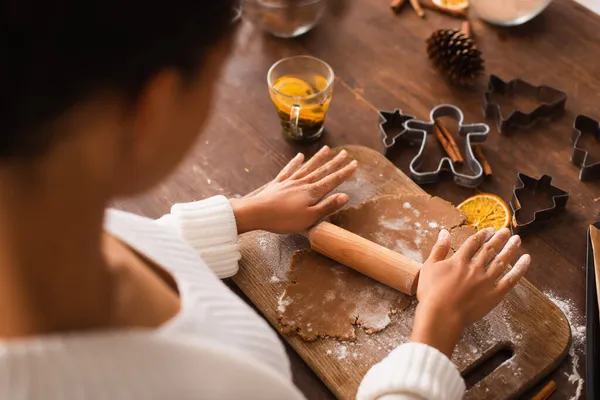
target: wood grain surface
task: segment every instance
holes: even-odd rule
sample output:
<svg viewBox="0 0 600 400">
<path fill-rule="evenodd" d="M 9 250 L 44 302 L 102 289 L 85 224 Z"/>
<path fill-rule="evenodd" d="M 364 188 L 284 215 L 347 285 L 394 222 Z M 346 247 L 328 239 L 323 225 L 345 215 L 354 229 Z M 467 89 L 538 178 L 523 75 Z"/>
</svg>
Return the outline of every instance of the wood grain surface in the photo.
<svg viewBox="0 0 600 400">
<path fill-rule="evenodd" d="M 454 354 L 453 360 L 464 373 L 473 370 L 500 349 L 510 349 L 514 355 L 468 391 L 464 399 L 503 399 L 514 398 L 523 393 L 556 366 L 566 354 L 571 336 L 569 324 L 559 308 L 528 282 L 523 282 L 510 292 L 504 302 L 485 318 L 466 331 Z M 339 399 L 348 400 L 355 398 L 357 388 L 367 370 L 386 356 L 390 350 L 407 341 L 413 324 L 415 301 L 408 309 L 392 317 L 392 323 L 382 332 L 372 335 L 359 334 L 356 342 L 344 342 L 328 339 L 307 343 L 295 336 L 286 336 L 287 341 L 315 371 Z M 306 241 L 262 232 L 253 232 L 242 236 L 243 254 L 241 270 L 233 279 L 236 284 L 258 308 L 274 327 L 278 327 L 278 300 L 282 295 L 287 281 L 285 270 L 293 252 L 307 246 Z M 350 155 L 358 161 L 361 169 L 342 186 L 356 204 L 384 194 L 423 193 L 422 189 L 417 186 L 378 152 L 359 146 L 346 146 Z"/>
<path fill-rule="evenodd" d="M 439 103 L 453 103 L 463 109 L 467 123 L 482 122 L 482 98 L 487 82 L 485 76 L 471 88 L 457 88 L 448 84 L 427 61 L 424 41 L 434 29 L 459 27 L 458 20 L 426 11 L 428 19 L 422 20 L 407 8 L 397 17 L 389 10 L 389 0 L 330 0 L 330 11 L 314 30 L 295 40 L 276 39 L 265 34 L 245 20 L 239 25 L 234 49 L 217 87 L 212 120 L 204 127 L 202 136 L 187 160 L 169 180 L 145 196 L 114 202 L 116 207 L 156 218 L 169 211 L 172 203 L 197 200 L 218 194 L 230 196 L 248 193 L 273 178 L 283 165 L 300 150 L 310 155 L 321 145 L 358 144 L 380 150 L 377 110 L 399 108 L 419 118 L 426 118 L 431 108 Z M 554 177 L 553 184 L 572 193 L 565 212 L 536 233 L 524 238 L 524 249 L 532 255 L 535 266 L 526 276 L 540 290 L 567 304 L 578 325 L 584 321 L 585 299 L 585 238 L 587 226 L 600 218 L 600 187 L 597 182 L 579 182 L 577 168 L 569 163 L 571 127 L 575 116 L 581 113 L 600 120 L 600 65 L 593 56 L 600 51 L 600 17 L 570 0 L 555 0 L 542 15 L 524 26 L 508 29 L 492 27 L 472 18 L 473 31 L 485 58 L 487 71 L 506 79 L 519 77 L 537 84 L 551 85 L 568 93 L 567 112 L 559 119 L 505 136 L 499 135 L 490 120 L 492 132 L 483 148 L 495 174 L 477 190 L 459 188 L 448 178 L 436 185 L 423 188 L 428 192 L 458 203 L 478 191 L 493 192 L 509 202 L 517 171 L 538 177 L 545 173 Z M 270 102 L 266 81 L 267 70 L 277 59 L 297 54 L 311 54 L 329 62 L 336 74 L 336 82 L 323 140 L 307 148 L 284 141 L 274 108 Z M 584 376 L 583 356 L 584 346 L 574 347 L 575 359 L 570 357 L 551 375 L 558 385 L 552 399 L 572 399 L 579 383 L 568 379 L 576 372 Z M 298 356 L 290 350 L 295 382 L 309 399 L 332 399 L 332 394 Z M 400 151 L 392 161 L 406 173 L 413 149 Z M 428 160 L 436 165 L 441 150 L 433 145 Z M 600 154 L 600 147 L 590 147 L 596 154 Z M 585 391 L 578 398 L 585 399 Z"/>
</svg>

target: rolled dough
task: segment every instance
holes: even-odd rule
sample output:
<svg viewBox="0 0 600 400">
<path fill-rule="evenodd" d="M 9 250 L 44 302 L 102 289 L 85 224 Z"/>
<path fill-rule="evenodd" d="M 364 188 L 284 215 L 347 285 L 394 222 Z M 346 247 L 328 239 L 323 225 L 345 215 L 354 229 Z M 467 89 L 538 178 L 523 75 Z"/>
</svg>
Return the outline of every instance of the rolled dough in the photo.
<svg viewBox="0 0 600 400">
<path fill-rule="evenodd" d="M 310 341 L 322 337 L 332 337 L 344 340 L 355 340 L 355 327 L 362 327 L 368 334 L 380 331 L 390 324 L 392 315 L 405 309 L 412 302 L 409 296 L 381 284 L 362 274 L 309 250 L 302 250 L 293 255 L 290 268 L 290 282 L 279 301 L 279 319 L 282 333 L 296 334 L 304 340 Z M 451 231 L 453 249 L 457 249 L 475 230 L 470 227 L 460 226 L 465 223 L 465 216 L 449 203 L 439 198 L 426 195 L 386 195 L 341 211 L 330 217 L 331 222 L 363 237 L 420 262 L 425 261 L 437 239 L 440 229 L 445 228 Z"/>
</svg>

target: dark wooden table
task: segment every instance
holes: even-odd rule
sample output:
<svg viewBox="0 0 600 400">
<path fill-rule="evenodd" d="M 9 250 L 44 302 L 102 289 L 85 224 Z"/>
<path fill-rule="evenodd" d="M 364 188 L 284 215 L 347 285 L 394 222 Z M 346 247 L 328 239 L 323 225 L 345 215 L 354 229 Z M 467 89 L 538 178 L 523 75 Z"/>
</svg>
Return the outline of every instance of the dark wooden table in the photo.
<svg viewBox="0 0 600 400">
<path fill-rule="evenodd" d="M 399 108 L 420 118 L 426 118 L 431 108 L 439 103 L 452 103 L 464 109 L 467 122 L 483 122 L 481 109 L 487 76 L 469 88 L 457 88 L 448 84 L 430 65 L 424 51 L 424 40 L 436 28 L 458 28 L 460 21 L 428 12 L 428 20 L 421 20 L 408 8 L 399 16 L 392 15 L 387 0 L 332 1 L 330 12 L 318 27 L 302 38 L 286 40 L 269 37 L 246 22 L 239 23 L 235 48 L 219 83 L 212 118 L 189 158 L 168 181 L 143 197 L 116 202 L 117 207 L 152 217 L 168 212 L 172 203 L 196 200 L 219 194 L 230 196 L 248 193 L 273 177 L 298 150 L 311 154 L 321 145 L 359 144 L 381 150 L 377 121 L 377 110 Z M 569 95 L 566 114 L 552 122 L 542 123 L 508 136 L 500 136 L 494 127 L 484 148 L 495 174 L 476 191 L 457 187 L 449 177 L 425 190 L 457 203 L 478 191 L 492 192 L 509 201 L 517 171 L 536 176 L 546 173 L 552 176 L 555 184 L 571 193 L 567 210 L 540 231 L 524 239 L 524 248 L 533 256 L 534 266 L 527 276 L 540 290 L 568 303 L 573 317 L 580 324 L 584 322 L 585 304 L 584 262 L 586 228 L 592 222 L 600 219 L 599 184 L 578 181 L 578 169 L 570 164 L 572 123 L 576 114 L 585 114 L 600 120 L 600 63 L 596 60 L 600 50 L 600 17 L 569 0 L 556 0 L 542 15 L 524 26 L 512 29 L 494 28 L 473 18 L 473 29 L 486 60 L 487 71 L 508 79 L 517 77 L 565 90 Z M 266 73 L 271 64 L 280 58 L 298 54 L 311 54 L 330 63 L 337 75 L 332 105 L 327 120 L 327 134 L 320 143 L 304 147 L 288 143 L 282 137 L 275 112 L 268 97 Z M 290 352 L 296 382 L 309 399 L 328 399 L 333 397 L 298 356 Z M 574 364 L 570 356 L 551 376 L 558 384 L 558 391 L 551 399 L 569 399 L 575 395 L 577 383 L 568 382 L 567 375 L 573 374 Z M 394 162 L 406 172 L 412 153 L 404 150 Z M 576 369 L 584 376 L 584 349 L 579 345 L 575 354 L 580 357 Z M 585 145 L 600 155 L 600 145 L 591 141 Z M 434 146 L 430 161 L 437 163 Z"/>
</svg>

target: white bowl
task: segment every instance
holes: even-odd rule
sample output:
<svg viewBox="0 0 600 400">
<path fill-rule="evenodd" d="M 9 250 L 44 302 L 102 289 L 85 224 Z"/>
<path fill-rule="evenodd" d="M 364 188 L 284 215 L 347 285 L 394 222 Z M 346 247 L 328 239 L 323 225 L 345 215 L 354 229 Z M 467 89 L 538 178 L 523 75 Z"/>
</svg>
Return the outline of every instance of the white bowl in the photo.
<svg viewBox="0 0 600 400">
<path fill-rule="evenodd" d="M 532 19 L 545 10 L 552 0 L 470 0 L 470 4 L 481 19 L 492 24 L 503 26 L 513 26 L 520 25 Z"/>
</svg>

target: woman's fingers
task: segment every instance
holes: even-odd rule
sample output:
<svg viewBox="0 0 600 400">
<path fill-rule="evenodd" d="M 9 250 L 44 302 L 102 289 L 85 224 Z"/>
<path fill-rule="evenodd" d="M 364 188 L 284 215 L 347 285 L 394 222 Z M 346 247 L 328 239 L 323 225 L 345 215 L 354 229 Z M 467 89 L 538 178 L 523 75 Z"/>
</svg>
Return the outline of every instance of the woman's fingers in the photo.
<svg viewBox="0 0 600 400">
<path fill-rule="evenodd" d="M 324 146 L 309 160 L 290 177 L 296 180 L 304 177 L 324 164 L 328 157 L 330 150 L 329 146 Z"/>
<path fill-rule="evenodd" d="M 359 164 L 354 160 L 342 168 L 335 172 L 330 174 L 316 183 L 311 184 L 313 197 L 315 200 L 319 200 L 330 192 L 332 191 L 345 181 L 353 174 Z"/>
<path fill-rule="evenodd" d="M 502 297 L 508 293 L 518 282 L 526 273 L 529 267 L 531 262 L 531 258 L 528 253 L 522 256 L 521 256 L 512 268 L 512 269 L 505 274 L 498 282 L 496 288 L 498 294 Z"/>
<path fill-rule="evenodd" d="M 508 240 L 506 244 L 499 253 L 489 265 L 487 272 L 493 279 L 495 281 L 503 275 L 506 270 L 510 265 L 510 262 L 515 256 L 520 247 L 521 243 L 520 237 L 518 235 L 514 235 Z"/>
<path fill-rule="evenodd" d="M 479 251 L 473 258 L 472 265 L 481 267 L 486 268 L 491 261 L 496 257 L 504 247 L 510 237 L 511 233 L 509 229 L 503 228 L 496 232 L 493 237 L 484 244 Z"/>
<path fill-rule="evenodd" d="M 446 229 L 442 229 L 439 233 L 438 239 L 433 248 L 426 262 L 435 262 L 442 261 L 446 259 L 450 251 L 451 245 L 451 240 L 450 234 Z"/>
<path fill-rule="evenodd" d="M 465 241 L 456 254 L 466 263 L 470 263 L 472 259 L 478 252 L 485 243 L 492 237 L 495 232 L 493 228 L 488 228 L 478 232 Z"/>
<path fill-rule="evenodd" d="M 301 166 L 304 160 L 304 156 L 302 153 L 298 153 L 280 172 L 274 180 L 278 182 L 282 182 L 292 176 Z"/>
<path fill-rule="evenodd" d="M 342 193 L 329 196 L 319 202 L 315 206 L 311 207 L 316 213 L 316 219 L 317 221 L 337 211 L 347 204 L 349 198 L 347 194 L 340 194 Z"/>
<path fill-rule="evenodd" d="M 342 150 L 339 154 L 337 154 L 334 158 L 304 177 L 304 180 L 309 183 L 313 183 L 318 181 L 327 176 L 340 169 L 345 163 L 347 156 L 346 150 Z"/>
</svg>

